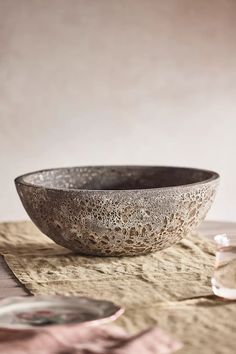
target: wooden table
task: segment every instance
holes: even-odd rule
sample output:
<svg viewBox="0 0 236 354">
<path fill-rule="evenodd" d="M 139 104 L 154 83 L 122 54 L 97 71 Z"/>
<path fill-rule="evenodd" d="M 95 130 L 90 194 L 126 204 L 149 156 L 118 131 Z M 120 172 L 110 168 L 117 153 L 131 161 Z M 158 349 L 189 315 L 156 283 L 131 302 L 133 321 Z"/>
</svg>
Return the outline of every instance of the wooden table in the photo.
<svg viewBox="0 0 236 354">
<path fill-rule="evenodd" d="M 1 286 L 0 293 L 0 298 L 11 296 L 18 296 L 27 295 L 28 293 L 14 276 L 11 271 L 6 264 L 2 256 L 0 256 L 0 282 Z M 204 222 L 200 228 L 201 233 L 208 238 L 212 238 L 214 235 L 222 233 L 236 233 L 236 223 L 232 222 L 218 222 L 208 221 Z"/>
</svg>

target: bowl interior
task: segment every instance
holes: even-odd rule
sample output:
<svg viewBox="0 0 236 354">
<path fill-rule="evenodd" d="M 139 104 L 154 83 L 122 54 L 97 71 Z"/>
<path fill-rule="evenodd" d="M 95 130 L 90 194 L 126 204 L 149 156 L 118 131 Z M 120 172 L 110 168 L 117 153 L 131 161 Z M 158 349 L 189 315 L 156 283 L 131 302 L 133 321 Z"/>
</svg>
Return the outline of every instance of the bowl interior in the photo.
<svg viewBox="0 0 236 354">
<path fill-rule="evenodd" d="M 47 188 L 64 189 L 75 189 L 98 190 L 130 190 L 143 189 L 160 188 L 186 185 L 210 181 L 219 177 L 217 173 L 211 171 L 189 168 L 151 166 L 96 166 L 92 167 L 81 167 L 61 168 L 41 171 L 30 173 L 17 178 L 15 182 Z"/>
</svg>

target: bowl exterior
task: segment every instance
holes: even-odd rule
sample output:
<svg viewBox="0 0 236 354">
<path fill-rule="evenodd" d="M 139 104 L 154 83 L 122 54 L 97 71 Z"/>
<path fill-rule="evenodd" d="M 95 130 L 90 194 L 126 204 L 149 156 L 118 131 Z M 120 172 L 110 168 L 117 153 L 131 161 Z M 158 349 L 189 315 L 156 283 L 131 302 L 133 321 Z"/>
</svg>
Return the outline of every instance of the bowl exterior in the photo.
<svg viewBox="0 0 236 354">
<path fill-rule="evenodd" d="M 195 230 L 204 219 L 214 200 L 219 180 L 219 179 L 192 185 L 157 189 L 137 190 L 91 191 L 81 190 L 58 190 L 41 187 L 32 186 L 16 182 L 17 191 L 26 210 L 31 219 L 42 232 L 57 243 L 76 252 L 88 255 L 103 256 L 139 255 L 160 250 L 178 242 L 189 233 Z"/>
</svg>

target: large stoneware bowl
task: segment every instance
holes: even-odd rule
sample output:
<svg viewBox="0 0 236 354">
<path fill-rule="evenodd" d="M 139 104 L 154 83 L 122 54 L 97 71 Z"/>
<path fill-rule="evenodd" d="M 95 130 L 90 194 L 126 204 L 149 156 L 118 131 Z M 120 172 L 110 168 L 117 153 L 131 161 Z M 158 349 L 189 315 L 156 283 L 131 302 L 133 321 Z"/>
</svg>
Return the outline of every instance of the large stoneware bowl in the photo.
<svg viewBox="0 0 236 354">
<path fill-rule="evenodd" d="M 104 166 L 100 167 L 76 167 L 45 170 L 31 173 L 18 177 L 15 181 L 18 193 L 25 208 L 31 219 L 43 233 L 59 244 L 81 254 L 105 256 L 138 255 L 163 249 L 179 241 L 198 226 L 202 222 L 213 202 L 219 180 L 219 175 L 211 171 L 187 168 L 148 166 Z"/>
</svg>

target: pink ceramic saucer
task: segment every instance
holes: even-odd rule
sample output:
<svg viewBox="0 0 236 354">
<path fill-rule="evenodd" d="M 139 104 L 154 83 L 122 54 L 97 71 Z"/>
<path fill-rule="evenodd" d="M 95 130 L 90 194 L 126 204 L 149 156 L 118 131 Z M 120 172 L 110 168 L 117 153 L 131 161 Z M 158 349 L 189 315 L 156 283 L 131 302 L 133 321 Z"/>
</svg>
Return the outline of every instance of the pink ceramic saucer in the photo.
<svg viewBox="0 0 236 354">
<path fill-rule="evenodd" d="M 85 297 L 75 297 L 59 296 L 55 295 L 51 296 L 47 295 L 48 296 L 37 296 L 15 297 L 11 297 L 0 301 L 0 328 L 23 329 L 30 329 L 54 325 L 71 324 L 82 323 L 88 325 L 98 325 L 110 322 L 116 320 L 125 310 L 109 301 L 103 300 L 97 300 Z"/>
</svg>

